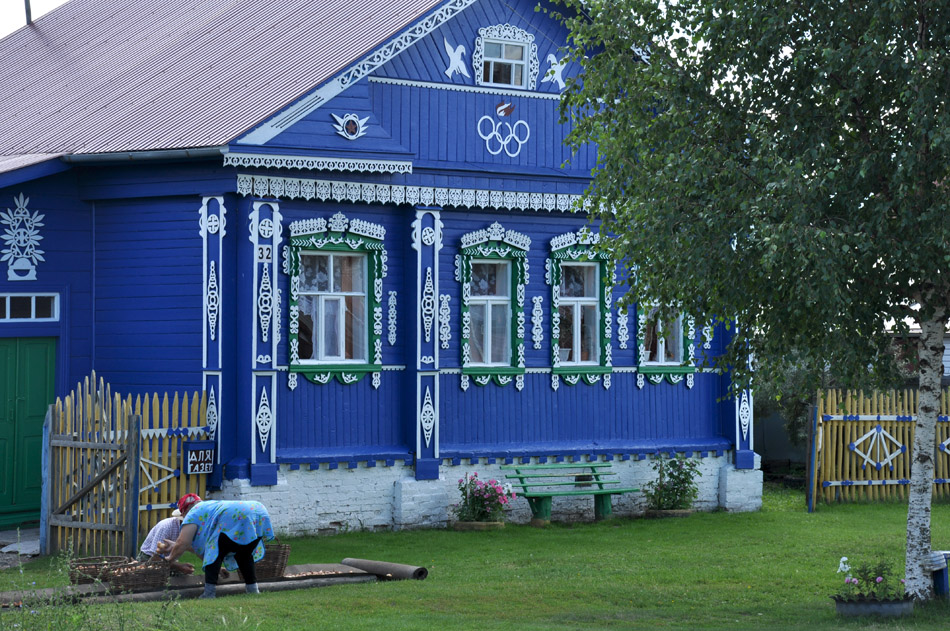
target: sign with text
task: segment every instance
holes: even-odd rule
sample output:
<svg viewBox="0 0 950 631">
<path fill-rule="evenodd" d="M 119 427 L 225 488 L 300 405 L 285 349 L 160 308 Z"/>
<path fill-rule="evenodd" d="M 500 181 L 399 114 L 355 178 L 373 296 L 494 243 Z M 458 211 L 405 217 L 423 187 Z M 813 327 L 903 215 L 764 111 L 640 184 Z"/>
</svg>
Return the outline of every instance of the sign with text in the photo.
<svg viewBox="0 0 950 631">
<path fill-rule="evenodd" d="M 214 441 L 183 441 L 182 445 L 183 451 L 183 457 L 186 468 L 185 472 L 187 475 L 198 474 L 208 474 L 212 473 L 214 462 Z"/>
</svg>

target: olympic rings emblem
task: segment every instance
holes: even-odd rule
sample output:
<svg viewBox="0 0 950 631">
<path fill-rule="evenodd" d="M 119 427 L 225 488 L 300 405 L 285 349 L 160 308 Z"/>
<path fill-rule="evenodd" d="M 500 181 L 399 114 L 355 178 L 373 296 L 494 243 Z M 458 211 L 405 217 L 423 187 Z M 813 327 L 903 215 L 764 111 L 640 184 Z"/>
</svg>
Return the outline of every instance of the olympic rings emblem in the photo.
<svg viewBox="0 0 950 631">
<path fill-rule="evenodd" d="M 530 137 L 530 128 L 524 120 L 518 121 L 513 125 L 504 121 L 495 122 L 490 116 L 486 115 L 478 121 L 477 128 L 478 134 L 486 143 L 486 148 L 491 155 L 498 155 L 503 151 L 510 157 L 518 156 L 522 147 Z M 487 132 L 483 132 L 483 124 L 486 119 L 489 123 L 489 128 Z M 519 126 L 523 126 L 523 139 L 518 132 Z M 500 130 L 503 125 L 507 128 L 504 135 Z M 514 141 L 514 145 L 510 148 L 512 141 Z"/>
</svg>

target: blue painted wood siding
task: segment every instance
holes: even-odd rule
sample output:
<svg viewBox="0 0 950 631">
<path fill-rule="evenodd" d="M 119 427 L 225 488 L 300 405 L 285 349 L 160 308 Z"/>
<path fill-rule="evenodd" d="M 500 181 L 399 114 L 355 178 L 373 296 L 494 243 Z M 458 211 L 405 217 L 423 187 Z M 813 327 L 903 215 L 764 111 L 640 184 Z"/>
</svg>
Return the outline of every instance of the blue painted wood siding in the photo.
<svg viewBox="0 0 950 631">
<path fill-rule="evenodd" d="M 514 384 L 479 386 L 472 381 L 466 391 L 461 390 L 459 374 L 443 374 L 440 378 L 440 438 L 442 451 L 448 456 L 471 452 L 496 455 L 533 449 L 539 453 L 583 448 L 642 452 L 671 447 L 704 449 L 725 448 L 717 399 L 723 394 L 724 379 L 716 373 L 697 374 L 694 388 L 664 383 L 637 388 L 637 374 L 614 372 L 610 390 L 600 384 L 571 386 L 562 380 L 557 391 L 552 390 L 550 373 L 526 374 L 524 391 L 516 391 Z M 398 334 L 395 348 L 384 341 L 383 364 L 405 366 L 405 370 L 383 371 L 381 388 L 374 390 L 368 375 L 356 385 L 314 384 L 300 377 L 295 391 L 290 391 L 282 375 L 278 396 L 278 438 L 279 460 L 303 463 L 317 455 L 333 457 L 348 454 L 385 454 L 411 449 L 415 439 L 415 348 L 418 305 L 416 299 L 416 254 L 410 244 L 413 213 L 411 208 L 287 201 L 280 207 L 286 223 L 311 216 L 327 218 L 336 213 L 385 225 L 389 269 L 382 293 L 398 290 Z M 550 256 L 550 239 L 586 225 L 584 216 L 543 212 L 475 212 L 442 210 L 444 248 L 440 254 L 439 294 L 450 295 L 450 348 L 439 350 L 441 368 L 456 369 L 461 366 L 460 327 L 461 286 L 455 279 L 455 261 L 463 234 L 488 227 L 493 221 L 532 237 L 528 254 L 530 278 L 526 293 L 526 363 L 528 368 L 550 368 L 551 287 L 545 283 L 545 259 Z M 631 308 L 627 324 L 629 338 L 626 349 L 619 348 L 617 317 L 613 322 L 613 365 L 618 368 L 636 366 L 637 311 Z M 531 316 L 534 296 L 542 297 L 543 337 L 540 351 L 533 348 Z M 279 348 L 280 363 L 287 363 L 286 334 Z M 614 291 L 614 311 L 624 288 L 619 284 Z M 278 284 L 287 297 L 287 277 L 282 273 Z M 387 309 L 384 303 L 384 339 L 387 328 Z M 701 335 L 701 322 L 696 325 L 697 340 Z"/>
<path fill-rule="evenodd" d="M 447 167 L 460 170 L 534 173 L 547 176 L 568 174 L 586 178 L 596 163 L 596 146 L 587 146 L 574 157 L 563 142 L 572 125 L 559 123 L 559 101 L 548 98 L 560 93 L 555 82 L 541 82 L 549 66 L 547 55 L 565 56 L 556 49 L 566 44 L 566 30 L 528 2 L 501 3 L 485 1 L 475 4 L 376 71 L 371 79 L 366 77 L 267 143 L 268 148 L 302 148 L 348 152 L 355 158 L 382 157 L 388 159 L 413 160 L 415 169 Z M 539 73 L 535 90 L 514 90 L 516 96 L 374 82 L 373 78 L 426 82 L 448 88 L 462 86 L 476 88 L 471 58 L 479 28 L 509 23 L 533 34 L 538 47 Z M 509 129 L 522 120 L 529 130 L 527 139 L 514 158 L 503 152 L 492 156 L 479 133 L 479 122 L 483 116 L 482 133 L 487 135 L 489 127 L 501 123 L 500 132 L 507 138 Z M 334 130 L 335 118 L 354 113 L 361 119 L 367 118 L 366 135 L 353 141 L 342 137 Z M 456 74 L 450 79 L 443 73 L 449 63 L 443 40 L 466 47 L 465 61 L 469 79 Z M 511 116 L 497 116 L 496 108 L 501 102 L 514 104 Z M 564 69 L 565 78 L 581 69 L 573 62 Z M 524 125 L 515 130 L 520 138 L 526 137 Z M 509 148 L 514 153 L 514 139 Z"/>
<path fill-rule="evenodd" d="M 71 173 L 62 173 L 0 190 L 0 210 L 15 209 L 14 197 L 22 194 L 29 199 L 28 210 L 45 215 L 38 233 L 43 237 L 40 245 L 45 259 L 36 266 L 36 281 L 7 281 L 7 262 L 0 263 L 0 293 L 58 293 L 60 297 L 60 321 L 56 323 L 19 323 L 10 321 L 0 324 L 0 337 L 54 336 L 58 338 L 56 395 L 61 396 L 91 370 L 93 353 L 92 314 L 92 283 L 93 257 L 92 206 L 78 199 L 76 177 Z"/>
<path fill-rule="evenodd" d="M 201 199 L 189 196 L 101 202 L 96 204 L 96 274 L 95 289 L 96 369 L 118 391 L 136 393 L 159 390 L 193 390 L 200 387 L 202 341 L 202 243 L 198 235 L 197 210 Z"/>
</svg>

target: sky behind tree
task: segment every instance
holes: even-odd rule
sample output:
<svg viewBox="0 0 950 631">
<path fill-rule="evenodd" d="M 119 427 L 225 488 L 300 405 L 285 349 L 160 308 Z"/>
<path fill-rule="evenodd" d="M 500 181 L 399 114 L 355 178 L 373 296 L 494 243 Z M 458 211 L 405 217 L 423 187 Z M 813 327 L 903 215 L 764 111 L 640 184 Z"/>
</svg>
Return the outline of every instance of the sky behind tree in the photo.
<svg viewBox="0 0 950 631">
<path fill-rule="evenodd" d="M 4 37 L 21 27 L 25 25 L 25 4 L 23 0 L 0 0 L 0 38 Z M 30 0 L 32 17 L 34 21 L 55 8 L 63 4 L 67 0 Z"/>
</svg>

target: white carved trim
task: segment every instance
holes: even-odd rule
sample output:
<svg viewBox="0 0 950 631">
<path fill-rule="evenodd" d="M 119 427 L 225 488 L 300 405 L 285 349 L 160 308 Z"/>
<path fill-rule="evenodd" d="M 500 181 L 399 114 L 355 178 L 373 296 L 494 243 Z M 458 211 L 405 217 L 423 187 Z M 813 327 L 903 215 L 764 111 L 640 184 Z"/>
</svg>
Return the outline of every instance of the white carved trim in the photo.
<svg viewBox="0 0 950 631">
<path fill-rule="evenodd" d="M 621 306 L 618 310 L 617 319 L 618 326 L 617 337 L 619 344 L 619 348 L 625 350 L 628 348 L 629 335 L 628 322 L 629 313 L 626 307 Z"/>
<path fill-rule="evenodd" d="M 581 196 L 561 194 L 411 186 L 274 177 L 261 175 L 239 174 L 237 178 L 237 192 L 244 196 L 273 197 L 338 202 L 427 205 L 434 205 L 438 198 L 442 207 L 477 208 L 489 210 L 523 210 L 573 212 L 588 212 L 578 202 Z"/>
<path fill-rule="evenodd" d="M 423 404 L 420 413 L 420 421 L 422 425 L 426 447 L 430 446 L 433 431 L 436 419 L 436 414 L 430 390 L 427 385 Z"/>
<path fill-rule="evenodd" d="M 505 230 L 503 226 L 498 222 L 494 222 L 486 229 L 479 230 L 463 235 L 461 239 L 461 248 L 467 248 L 490 241 L 500 241 L 526 251 L 530 248 L 531 239 L 527 236 L 512 230 Z"/>
<path fill-rule="evenodd" d="M 558 91 L 563 91 L 565 87 L 565 82 L 562 75 L 568 61 L 567 57 L 560 60 L 553 54 L 548 54 L 546 60 L 549 65 L 548 69 L 542 79 L 541 83 L 554 82 L 558 85 Z"/>
<path fill-rule="evenodd" d="M 212 385 L 209 390 L 206 413 L 206 423 L 211 440 L 215 440 L 219 417 L 220 417 L 216 399 L 214 386 Z"/>
<path fill-rule="evenodd" d="M 424 329 L 425 342 L 431 342 L 431 334 L 435 313 L 435 304 L 434 285 L 431 267 L 426 267 L 426 275 L 420 307 L 423 321 Z"/>
<path fill-rule="evenodd" d="M 243 153 L 229 153 L 224 155 L 224 166 L 268 168 L 322 171 L 354 172 L 380 174 L 412 174 L 412 161 L 348 159 L 327 157 L 313 157 L 286 155 Z"/>
<path fill-rule="evenodd" d="M 270 265 L 266 264 L 262 266 L 261 279 L 257 303 L 259 315 L 259 319 L 263 342 L 268 342 L 270 324 L 274 300 L 270 278 L 269 269 Z"/>
<path fill-rule="evenodd" d="M 444 48 L 449 57 L 449 63 L 443 73 L 450 79 L 456 74 L 460 74 L 466 78 L 470 78 L 470 74 L 465 65 L 463 58 L 466 53 L 466 48 L 463 43 L 453 47 L 444 35 L 443 38 Z"/>
<path fill-rule="evenodd" d="M 298 383 L 297 378 L 297 373 L 293 372 L 288 373 L 288 388 L 293 392 L 296 388 Z"/>
<path fill-rule="evenodd" d="M 38 229 L 44 225 L 42 221 L 46 215 L 35 212 L 31 213 L 27 208 L 30 199 L 21 194 L 13 198 L 16 205 L 14 210 L 8 209 L 4 212 L 0 211 L 0 223 L 7 228 L 2 238 L 6 246 L 1 252 L 0 260 L 6 260 L 8 265 L 7 281 L 36 281 L 36 266 L 45 260 L 43 256 L 45 252 L 38 247 L 42 238 Z"/>
<path fill-rule="evenodd" d="M 507 97 L 531 98 L 557 101 L 561 100 L 560 94 L 508 89 L 486 86 L 473 86 L 450 83 L 439 83 L 379 77 L 370 77 L 368 82 L 419 88 L 485 94 Z"/>
<path fill-rule="evenodd" d="M 436 11 L 412 26 L 325 84 L 280 115 L 269 120 L 240 139 L 239 143 L 250 144 L 263 144 L 272 139 L 282 131 L 302 119 L 356 82 L 365 77 L 423 38 L 475 2 L 475 0 L 450 0 Z"/>
<path fill-rule="evenodd" d="M 752 409 L 751 398 L 748 391 L 746 390 L 742 392 L 741 398 L 737 404 L 737 420 L 741 429 L 743 442 L 749 440 L 749 432 L 752 422 Z"/>
<path fill-rule="evenodd" d="M 336 122 L 333 126 L 339 135 L 348 140 L 355 140 L 365 135 L 367 130 L 366 128 L 369 117 L 361 118 L 356 114 L 352 113 L 348 113 L 341 117 L 331 113 L 331 115 Z M 350 126 L 351 122 L 356 127 L 351 131 Z"/>
<path fill-rule="evenodd" d="M 532 299 L 534 306 L 532 313 L 532 339 L 535 350 L 541 350 L 543 342 L 543 309 L 542 305 L 543 301 L 543 296 L 534 296 Z"/>
<path fill-rule="evenodd" d="M 261 396 L 256 415 L 255 420 L 262 451 L 266 451 L 268 439 L 274 420 L 274 416 L 269 403 L 267 395 L 267 386 L 261 389 Z"/>
<path fill-rule="evenodd" d="M 550 243 L 550 247 L 552 252 L 574 245 L 597 245 L 600 241 L 600 236 L 599 232 L 593 232 L 585 226 L 575 232 L 571 232 L 560 235 L 552 239 Z"/>
<path fill-rule="evenodd" d="M 391 347 L 396 344 L 397 336 L 397 291 L 391 290 L 388 294 L 388 341 Z"/>
<path fill-rule="evenodd" d="M 472 56 L 472 62 L 475 73 L 475 81 L 477 85 L 482 85 L 483 81 L 482 67 L 484 42 L 485 39 L 500 41 L 507 41 L 520 43 L 525 45 L 526 58 L 527 81 L 525 89 L 536 90 L 537 80 L 540 70 L 540 66 L 537 54 L 537 46 L 534 42 L 535 36 L 524 30 L 509 24 L 500 24 L 478 29 L 479 36 L 476 41 Z"/>
<path fill-rule="evenodd" d="M 451 296 L 447 294 L 441 294 L 440 297 L 439 321 L 440 325 L 439 336 L 442 350 L 449 349 L 449 345 L 451 338 L 451 329 L 450 324 L 451 310 L 449 304 Z"/>
</svg>

